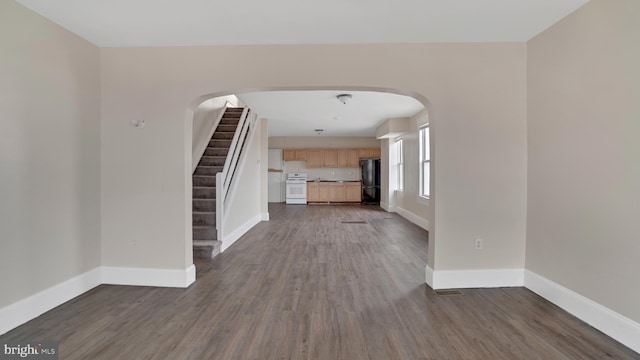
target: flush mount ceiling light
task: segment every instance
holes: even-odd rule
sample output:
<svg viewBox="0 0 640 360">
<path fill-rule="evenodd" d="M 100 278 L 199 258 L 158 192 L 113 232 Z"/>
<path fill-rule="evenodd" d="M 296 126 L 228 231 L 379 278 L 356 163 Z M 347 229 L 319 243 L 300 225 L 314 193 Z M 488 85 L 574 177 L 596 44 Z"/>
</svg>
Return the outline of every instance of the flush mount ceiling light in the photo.
<svg viewBox="0 0 640 360">
<path fill-rule="evenodd" d="M 313 130 L 318 134 L 316 135 L 321 135 L 324 130 L 322 129 L 317 129 Z"/>
<path fill-rule="evenodd" d="M 352 97 L 352 95 L 350 94 L 340 94 L 336 96 L 337 99 L 344 104 L 346 104 Z"/>
</svg>

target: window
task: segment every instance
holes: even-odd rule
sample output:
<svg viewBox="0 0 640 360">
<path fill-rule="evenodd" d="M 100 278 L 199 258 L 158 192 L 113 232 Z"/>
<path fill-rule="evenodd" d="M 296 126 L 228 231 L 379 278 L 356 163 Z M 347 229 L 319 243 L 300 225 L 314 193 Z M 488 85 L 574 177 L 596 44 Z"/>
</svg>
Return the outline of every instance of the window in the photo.
<svg viewBox="0 0 640 360">
<path fill-rule="evenodd" d="M 429 128 L 428 124 L 419 129 L 419 137 L 420 159 L 420 196 L 425 198 L 429 198 L 430 194 L 430 157 Z"/>
<path fill-rule="evenodd" d="M 397 168 L 397 183 L 396 190 L 403 190 L 404 186 L 404 161 L 403 144 L 403 140 L 404 139 L 400 138 L 396 140 Z"/>
</svg>

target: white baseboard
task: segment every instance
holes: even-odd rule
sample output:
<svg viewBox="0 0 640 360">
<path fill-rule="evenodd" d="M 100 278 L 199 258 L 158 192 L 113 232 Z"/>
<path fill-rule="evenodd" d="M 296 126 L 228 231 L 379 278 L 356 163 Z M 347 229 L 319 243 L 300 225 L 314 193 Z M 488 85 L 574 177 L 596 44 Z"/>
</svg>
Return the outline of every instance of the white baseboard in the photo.
<svg viewBox="0 0 640 360">
<path fill-rule="evenodd" d="M 193 264 L 185 269 L 164 269 L 142 268 L 106 267 L 102 267 L 102 283 L 106 284 L 119 285 L 149 286 L 162 287 L 173 287 L 186 288 L 195 281 L 195 267 Z"/>
<path fill-rule="evenodd" d="M 434 270 L 427 266 L 426 271 L 426 283 L 434 290 L 442 289 L 465 288 L 484 288 L 507 287 L 513 287 L 524 286 L 524 269 L 499 269 L 477 270 Z"/>
<path fill-rule="evenodd" d="M 25 323 L 58 306 L 84 293 L 101 284 L 101 270 L 99 267 L 89 271 L 46 289 L 24 299 L 0 309 L 0 334 L 4 334 L 12 329 Z"/>
<path fill-rule="evenodd" d="M 196 267 L 192 265 L 184 270 L 154 269 L 107 267 L 98 267 L 35 294 L 5 307 L 0 309 L 0 335 L 5 333 L 82 294 L 101 284 L 173 287 L 187 287 L 196 280 Z"/>
<path fill-rule="evenodd" d="M 388 212 L 394 212 L 392 211 L 391 211 L 388 203 L 384 202 L 381 201 L 380 203 L 380 207 L 384 210 Z"/>
<path fill-rule="evenodd" d="M 257 224 L 262 221 L 262 214 L 258 214 L 227 235 L 223 235 L 221 248 L 221 252 L 223 252 L 232 245 L 242 236 Z"/>
<path fill-rule="evenodd" d="M 405 209 L 399 207 L 395 207 L 395 212 L 396 212 L 403 217 L 415 224 L 428 231 L 429 231 L 429 221 Z"/>
<path fill-rule="evenodd" d="M 635 351 L 640 353 L 640 324 L 617 313 L 581 295 L 529 270 L 525 270 L 524 279 L 525 287 L 570 313 L 583 321 Z"/>
<path fill-rule="evenodd" d="M 270 216 L 268 212 L 264 213 L 262 213 L 261 218 L 262 221 L 268 221 L 270 220 Z"/>
</svg>

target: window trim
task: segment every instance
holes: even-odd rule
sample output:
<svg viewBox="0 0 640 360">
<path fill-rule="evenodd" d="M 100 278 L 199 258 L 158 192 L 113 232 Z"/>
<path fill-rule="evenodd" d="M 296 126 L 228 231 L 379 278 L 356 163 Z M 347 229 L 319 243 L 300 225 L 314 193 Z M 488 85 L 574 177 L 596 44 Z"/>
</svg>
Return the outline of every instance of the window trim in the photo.
<svg viewBox="0 0 640 360">
<path fill-rule="evenodd" d="M 395 144 L 396 148 L 396 187 L 395 191 L 404 191 L 405 166 L 404 153 L 404 141 L 402 137 L 398 137 L 400 138 L 396 138 Z"/>
<path fill-rule="evenodd" d="M 428 150 L 425 146 L 430 146 L 430 128 L 428 123 L 418 127 L 419 147 L 419 185 L 418 200 L 430 200 L 431 168 L 431 156 L 430 147 Z M 428 184 L 429 188 L 425 190 L 424 169 L 425 165 L 429 167 L 429 175 Z M 429 154 L 428 159 L 425 159 L 427 153 Z M 426 133 L 422 131 L 427 130 Z"/>
</svg>

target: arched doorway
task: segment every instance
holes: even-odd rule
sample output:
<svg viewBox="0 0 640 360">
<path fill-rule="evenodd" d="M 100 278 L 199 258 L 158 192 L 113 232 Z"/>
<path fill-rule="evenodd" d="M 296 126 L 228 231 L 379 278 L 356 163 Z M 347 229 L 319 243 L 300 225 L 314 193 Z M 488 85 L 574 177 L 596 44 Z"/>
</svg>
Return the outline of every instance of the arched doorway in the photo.
<svg viewBox="0 0 640 360">
<path fill-rule="evenodd" d="M 354 86 L 342 86 L 334 87 L 322 86 L 314 87 L 311 86 L 307 87 L 272 87 L 262 88 L 242 89 L 231 91 L 214 93 L 201 96 L 192 102 L 189 115 L 192 122 L 199 112 L 197 110 L 200 105 L 212 99 L 220 99 L 237 94 L 242 98 L 242 94 L 262 92 L 279 92 L 332 91 L 339 93 L 358 92 L 372 92 L 393 94 L 409 96 L 421 103 L 424 108 L 421 112 L 423 118 L 427 118 L 427 121 L 431 121 L 429 114 L 430 103 L 425 97 L 417 93 L 385 88 Z M 403 206 L 401 215 L 414 222 L 418 222 L 422 221 L 421 226 L 425 227 L 423 224 L 433 223 L 433 208 L 431 204 L 434 204 L 433 197 L 433 191 L 431 191 L 431 198 L 429 203 L 430 211 L 420 212 L 421 209 L 415 210 L 418 207 L 406 209 Z M 386 175 L 388 178 L 389 160 L 390 162 L 389 153 L 394 140 L 393 136 L 385 136 L 381 142 L 385 142 L 382 147 L 385 154 L 382 158 L 385 163 L 384 165 L 387 169 Z M 429 250 L 430 257 L 432 257 L 433 246 L 430 243 Z M 386 192 L 389 193 L 389 182 L 386 181 Z M 415 172 L 408 176 L 418 176 Z M 389 133 L 394 133 L 395 130 L 391 129 Z M 397 211 L 393 207 L 391 211 Z M 417 139 L 413 144 L 417 144 Z M 390 210 L 387 206 L 386 210 Z"/>
</svg>

